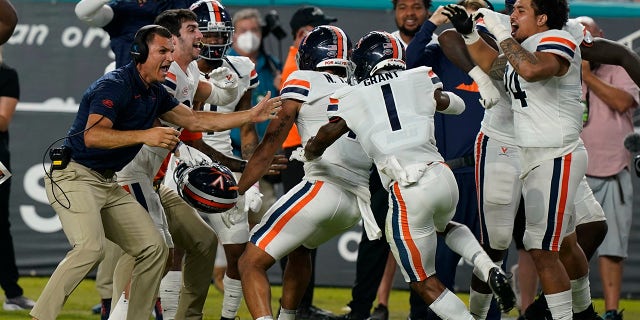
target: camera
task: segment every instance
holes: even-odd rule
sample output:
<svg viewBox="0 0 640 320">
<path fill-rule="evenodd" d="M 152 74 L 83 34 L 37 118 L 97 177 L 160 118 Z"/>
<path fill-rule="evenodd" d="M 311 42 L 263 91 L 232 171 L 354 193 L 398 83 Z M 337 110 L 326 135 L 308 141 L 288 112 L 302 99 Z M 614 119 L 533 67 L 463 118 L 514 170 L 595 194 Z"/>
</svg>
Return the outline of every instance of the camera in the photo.
<svg viewBox="0 0 640 320">
<path fill-rule="evenodd" d="M 636 154 L 633 161 L 634 163 L 635 171 L 637 176 L 640 177 L 640 154 Z"/>
<path fill-rule="evenodd" d="M 60 170 L 66 168 L 71 159 L 72 152 L 70 148 L 64 145 L 57 148 L 50 149 L 49 156 L 52 162 L 51 170 Z"/>
<path fill-rule="evenodd" d="M 267 35 L 272 34 L 279 40 L 280 40 L 286 37 L 286 33 L 280 24 L 279 13 L 275 10 L 271 10 L 266 14 L 264 18 L 265 24 L 262 28 L 262 32 L 263 38 L 269 36 Z"/>
</svg>

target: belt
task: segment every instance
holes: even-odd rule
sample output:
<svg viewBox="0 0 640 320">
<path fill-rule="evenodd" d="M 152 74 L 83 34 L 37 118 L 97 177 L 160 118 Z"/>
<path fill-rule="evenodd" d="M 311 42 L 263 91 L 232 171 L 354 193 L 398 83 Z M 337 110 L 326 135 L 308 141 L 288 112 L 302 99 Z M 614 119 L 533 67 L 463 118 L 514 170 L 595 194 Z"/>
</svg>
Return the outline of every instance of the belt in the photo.
<svg viewBox="0 0 640 320">
<path fill-rule="evenodd" d="M 474 166 L 475 163 L 474 156 L 470 154 L 462 157 L 451 159 L 444 162 L 449 166 L 449 168 L 452 170 L 465 167 Z"/>
<path fill-rule="evenodd" d="M 112 179 L 114 176 L 116 172 L 115 170 L 111 169 L 105 169 L 99 170 L 93 169 L 93 170 L 101 175 L 106 179 Z"/>
</svg>

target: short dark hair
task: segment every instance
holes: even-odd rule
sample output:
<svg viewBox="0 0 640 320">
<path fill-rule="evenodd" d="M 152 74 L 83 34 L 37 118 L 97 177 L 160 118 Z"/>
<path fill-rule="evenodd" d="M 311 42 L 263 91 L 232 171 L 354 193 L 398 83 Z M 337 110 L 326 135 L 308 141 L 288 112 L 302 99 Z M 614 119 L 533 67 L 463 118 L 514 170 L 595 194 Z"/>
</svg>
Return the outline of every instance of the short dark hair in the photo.
<svg viewBox="0 0 640 320">
<path fill-rule="evenodd" d="M 543 14 L 547 15 L 547 26 L 551 29 L 562 29 L 565 24 L 567 23 L 569 14 L 569 6 L 567 0 L 532 0 L 532 6 L 536 15 L 540 15 Z"/>
<path fill-rule="evenodd" d="M 423 0 L 423 3 L 426 9 L 429 10 L 431 6 L 432 2 L 432 0 Z M 393 7 L 394 11 L 396 9 L 398 0 L 392 0 Z"/>
<path fill-rule="evenodd" d="M 171 33 L 173 35 L 180 37 L 180 29 L 183 22 L 188 21 L 197 21 L 197 15 L 192 11 L 188 9 L 170 9 L 164 11 L 157 16 L 154 23 L 162 26 L 168 29 Z"/>
</svg>

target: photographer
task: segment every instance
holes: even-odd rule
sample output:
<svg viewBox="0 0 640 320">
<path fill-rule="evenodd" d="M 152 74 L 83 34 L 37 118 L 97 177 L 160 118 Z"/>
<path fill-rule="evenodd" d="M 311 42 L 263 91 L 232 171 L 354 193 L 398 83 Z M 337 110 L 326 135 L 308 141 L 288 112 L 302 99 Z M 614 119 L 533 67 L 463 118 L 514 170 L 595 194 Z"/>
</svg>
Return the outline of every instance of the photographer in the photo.
<svg viewBox="0 0 640 320">
<path fill-rule="evenodd" d="M 608 226 L 608 232 L 598 250 L 599 256 L 600 274 L 603 286 L 606 313 L 604 319 L 623 319 L 618 312 L 622 275 L 623 261 L 628 255 L 628 238 L 631 226 L 633 193 L 629 165 L 630 153 L 624 146 L 623 141 L 626 135 L 633 131 L 632 115 L 640 100 L 638 88 L 622 67 L 610 65 L 595 65 L 583 60 L 582 71 L 583 102 L 585 107 L 583 118 L 584 129 L 581 135 L 588 153 L 587 180 L 597 200 L 604 210 Z M 594 37 L 603 37 L 603 32 L 591 17 L 579 17 L 578 19 Z"/>
</svg>

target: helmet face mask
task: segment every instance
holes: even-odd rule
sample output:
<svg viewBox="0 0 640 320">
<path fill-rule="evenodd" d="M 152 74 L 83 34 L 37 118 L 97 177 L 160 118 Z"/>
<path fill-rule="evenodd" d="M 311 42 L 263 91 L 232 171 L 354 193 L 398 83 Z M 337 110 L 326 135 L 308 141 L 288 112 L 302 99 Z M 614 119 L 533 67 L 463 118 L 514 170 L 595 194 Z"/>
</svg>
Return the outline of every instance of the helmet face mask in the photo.
<svg viewBox="0 0 640 320">
<path fill-rule="evenodd" d="M 238 199 L 237 185 L 233 173 L 226 167 L 220 164 L 216 163 L 209 165 L 199 165 L 191 167 L 184 163 L 180 163 L 175 171 L 174 176 L 177 185 L 178 193 L 189 205 L 202 212 L 209 213 L 218 213 L 226 211 L 234 207 Z"/>
<path fill-rule="evenodd" d="M 388 33 L 380 31 L 372 31 L 361 38 L 355 46 L 351 59 L 355 66 L 354 76 L 358 83 L 371 76 L 376 72 L 380 70 L 402 70 L 406 69 L 405 58 L 405 49 L 401 42 L 392 35 Z"/>
<path fill-rule="evenodd" d="M 231 47 L 234 29 L 231 17 L 225 7 L 215 0 L 201 0 L 191 5 L 190 9 L 197 15 L 198 26 L 203 35 L 203 46 L 201 50 L 200 57 L 209 60 L 221 60 L 226 54 L 227 50 Z"/>
<path fill-rule="evenodd" d="M 296 58 L 298 69 L 305 70 L 317 71 L 323 68 L 339 67 L 347 70 L 348 77 L 352 68 L 352 64 L 349 60 L 352 47 L 352 43 L 344 31 L 335 26 L 323 25 L 315 28 L 308 34 L 303 39 L 300 44 Z"/>
</svg>

